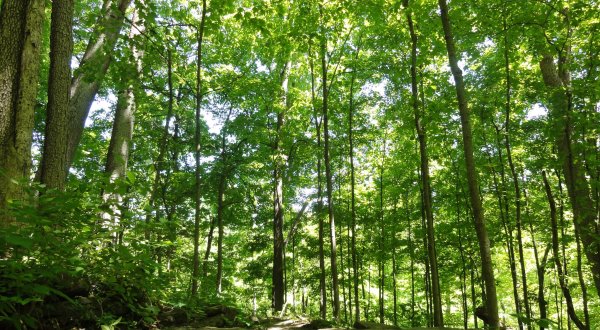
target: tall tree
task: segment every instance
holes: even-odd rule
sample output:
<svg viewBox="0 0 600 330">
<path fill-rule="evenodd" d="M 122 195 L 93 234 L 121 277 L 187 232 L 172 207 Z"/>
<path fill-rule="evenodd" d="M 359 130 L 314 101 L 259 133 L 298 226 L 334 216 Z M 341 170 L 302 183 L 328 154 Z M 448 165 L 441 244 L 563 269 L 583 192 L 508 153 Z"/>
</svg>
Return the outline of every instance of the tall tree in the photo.
<svg viewBox="0 0 600 330">
<path fill-rule="evenodd" d="M 339 319 L 339 309 L 340 305 L 339 298 L 339 288 L 337 267 L 336 234 L 334 215 L 332 173 L 330 157 L 330 138 L 328 112 L 328 102 L 329 86 L 327 80 L 328 71 L 327 68 L 328 64 L 327 53 L 327 38 L 324 20 L 323 8 L 323 4 L 319 4 L 320 17 L 321 23 L 320 49 L 322 76 L 322 115 L 324 142 L 323 150 L 324 156 L 327 202 L 327 206 L 330 230 L 330 237 L 331 249 L 330 254 L 333 297 L 333 315 L 335 319 Z"/>
<path fill-rule="evenodd" d="M 281 149 L 281 142 L 283 135 L 283 129 L 285 118 L 285 112 L 289 106 L 288 87 L 289 72 L 291 64 L 285 60 L 279 73 L 279 79 L 281 86 L 281 91 L 276 93 L 277 99 L 275 106 L 277 119 L 276 126 L 275 138 L 273 142 L 273 160 L 274 164 L 273 175 L 273 181 L 274 185 L 273 192 L 273 207 L 274 212 L 273 231 L 273 246 L 274 250 L 273 271 L 273 306 L 275 311 L 280 311 L 283 309 L 285 288 L 284 277 L 284 243 L 283 228 L 284 216 L 283 193 L 283 168 L 285 164 L 284 156 Z"/>
<path fill-rule="evenodd" d="M 582 162 L 578 161 L 576 150 L 580 149 L 573 137 L 572 89 L 571 91 L 570 73 L 568 69 L 569 52 L 565 50 L 559 54 L 559 70 L 555 64 L 553 55 L 545 54 L 540 62 L 540 67 L 544 82 L 547 88 L 549 103 L 549 115 L 555 142 L 557 147 L 557 152 L 565 177 L 565 181 L 573 214 L 575 229 L 580 236 L 584 251 L 590 264 L 594 283 L 600 296 L 600 247 L 597 243 L 597 238 L 600 234 L 600 228 L 597 223 L 595 205 L 591 197 L 589 184 L 586 178 Z"/>
<path fill-rule="evenodd" d="M 360 322 L 360 307 L 358 290 L 358 260 L 356 250 L 357 220 L 356 207 L 356 195 L 355 188 L 356 184 L 354 158 L 354 114 L 355 110 L 354 101 L 354 86 L 356 78 L 356 67 L 354 67 L 351 74 L 349 97 L 348 131 L 349 153 L 351 196 L 351 239 L 353 280 L 354 294 L 355 322 Z M 355 53 L 355 61 L 358 59 L 360 48 L 358 47 Z"/>
<path fill-rule="evenodd" d="M 131 56 L 125 60 L 123 76 L 121 78 L 121 84 L 120 89 L 117 94 L 117 101 L 111 134 L 110 142 L 107 153 L 107 157 L 105 167 L 105 174 L 108 176 L 110 184 L 124 179 L 126 175 L 133 133 L 134 119 L 134 112 L 136 107 L 135 96 L 136 82 L 140 77 L 142 70 L 141 58 L 144 52 L 138 48 L 134 39 L 136 35 L 140 34 L 142 27 L 135 24 L 136 16 L 134 12 L 133 21 L 129 35 L 130 42 Z M 118 193 L 115 194 L 109 193 L 103 196 L 105 201 L 112 199 L 119 204 L 121 198 Z"/>
<path fill-rule="evenodd" d="M 426 217 L 427 243 L 427 250 L 431 274 L 431 280 L 433 304 L 433 326 L 443 327 L 443 317 L 437 260 L 437 255 L 435 241 L 435 234 L 432 203 L 432 196 L 430 180 L 429 161 L 427 146 L 427 135 L 422 116 L 422 111 L 419 106 L 418 97 L 417 66 L 417 61 L 418 41 L 412 18 L 412 13 L 408 0 L 403 0 L 403 6 L 405 7 L 411 42 L 411 82 L 412 104 L 415 121 L 415 125 L 419 142 L 421 181 L 423 189 L 423 205 Z"/>
<path fill-rule="evenodd" d="M 194 144 L 194 150 L 195 168 L 194 173 L 195 177 L 194 194 L 194 210 L 193 257 L 192 278 L 191 293 L 193 297 L 197 294 L 198 286 L 198 278 L 200 274 L 199 263 L 200 265 L 199 254 L 200 220 L 201 200 L 201 170 L 200 166 L 201 150 L 201 125 L 202 87 L 202 63 L 203 55 L 202 51 L 205 25 L 206 24 L 207 10 L 206 0 L 202 0 L 201 15 L 200 23 L 196 35 L 197 47 L 196 52 L 197 60 L 196 64 L 195 117 Z M 217 270 L 216 291 L 221 294 L 222 284 L 222 244 L 223 232 L 222 221 L 219 225 L 218 251 Z"/>
<path fill-rule="evenodd" d="M 454 79 L 461 122 L 462 127 L 463 145 L 468 185 L 470 201 L 475 223 L 475 228 L 479 244 L 482 267 L 482 276 L 485 283 L 486 295 L 486 310 L 489 322 L 489 326 L 493 329 L 499 328 L 498 302 L 494 276 L 494 269 L 491 254 L 490 243 L 484 216 L 473 152 L 472 132 L 470 118 L 470 114 L 462 71 L 459 67 L 451 25 L 448 7 L 446 0 L 438 0 L 448 56 L 450 68 Z"/>
<path fill-rule="evenodd" d="M 565 280 L 564 275 L 565 275 L 560 260 L 558 237 L 558 229 L 556 211 L 556 205 L 545 171 L 542 171 L 542 175 L 546 194 L 550 209 L 550 213 L 552 232 L 552 243 L 553 257 L 558 275 L 559 282 L 564 296 L 567 303 L 567 309 L 570 320 L 572 320 L 580 330 L 584 330 L 589 329 L 589 325 L 582 322 L 577 315 L 576 315 L 570 290 Z"/>
</svg>

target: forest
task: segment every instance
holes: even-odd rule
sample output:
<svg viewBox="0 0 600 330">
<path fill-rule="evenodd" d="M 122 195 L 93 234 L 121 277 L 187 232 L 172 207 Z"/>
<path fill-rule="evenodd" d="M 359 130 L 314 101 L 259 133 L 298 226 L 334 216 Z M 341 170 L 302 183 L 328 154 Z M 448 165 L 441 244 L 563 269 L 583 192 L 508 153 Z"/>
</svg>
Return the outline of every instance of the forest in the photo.
<svg viewBox="0 0 600 330">
<path fill-rule="evenodd" d="M 548 329 L 591 330 L 600 328 L 600 0 L 0 0 L 0 329 L 212 329 L 217 328 L 284 329 L 356 328 L 361 329 Z"/>
</svg>

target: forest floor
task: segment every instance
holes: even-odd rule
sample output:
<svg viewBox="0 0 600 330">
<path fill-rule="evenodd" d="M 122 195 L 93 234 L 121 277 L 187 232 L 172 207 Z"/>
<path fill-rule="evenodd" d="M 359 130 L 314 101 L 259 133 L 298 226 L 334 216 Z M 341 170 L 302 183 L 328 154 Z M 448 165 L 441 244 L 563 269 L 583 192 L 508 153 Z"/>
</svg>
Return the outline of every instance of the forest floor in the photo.
<svg viewBox="0 0 600 330">
<path fill-rule="evenodd" d="M 306 319 L 268 319 L 258 322 L 254 329 L 267 330 L 341 330 L 352 329 L 354 328 L 333 327 L 319 328 L 314 326 L 314 323 Z M 385 330 L 453 330 L 460 330 L 457 328 L 443 328 L 437 327 L 433 328 L 421 327 L 405 328 L 388 325 L 384 325 L 373 323 L 363 323 L 360 325 L 368 326 L 362 329 Z M 182 326 L 178 327 L 168 327 L 163 330 L 247 330 L 248 328 L 235 327 L 227 328 L 222 328 L 207 326 Z"/>
</svg>

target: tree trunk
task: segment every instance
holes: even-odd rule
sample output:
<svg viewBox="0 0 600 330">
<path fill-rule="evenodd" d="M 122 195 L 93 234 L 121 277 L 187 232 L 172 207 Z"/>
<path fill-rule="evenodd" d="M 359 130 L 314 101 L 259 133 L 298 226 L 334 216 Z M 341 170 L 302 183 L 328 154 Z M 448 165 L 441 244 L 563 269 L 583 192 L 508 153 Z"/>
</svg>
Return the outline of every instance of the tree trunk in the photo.
<svg viewBox="0 0 600 330">
<path fill-rule="evenodd" d="M 276 114 L 277 118 L 275 137 L 273 144 L 273 161 L 274 165 L 273 174 L 273 205 L 274 209 L 273 232 L 273 248 L 274 254 L 272 274 L 272 282 L 273 295 L 272 300 L 274 311 L 282 311 L 283 307 L 285 294 L 284 267 L 284 243 L 283 226 L 284 222 L 283 191 L 283 177 L 282 173 L 285 162 L 281 149 L 281 140 L 283 136 L 283 128 L 285 117 L 285 112 L 287 107 L 288 81 L 288 75 L 291 64 L 285 61 L 279 75 L 282 92 L 276 92 L 276 103 L 281 103 L 274 106 L 278 110 Z"/>
<path fill-rule="evenodd" d="M 203 279 L 207 279 L 208 269 L 208 260 L 210 255 L 212 243 L 214 235 L 214 230 L 216 222 L 216 217 L 212 217 L 209 227 L 209 230 L 207 238 L 207 243 L 205 253 L 203 258 L 202 271 L 202 275 Z"/>
<path fill-rule="evenodd" d="M 479 189 L 477 175 L 473 153 L 473 148 L 470 118 L 470 112 L 467 101 L 466 93 L 461 70 L 458 66 L 458 63 L 446 0 L 438 0 L 444 32 L 450 67 L 454 78 L 461 121 L 462 126 L 463 144 L 467 174 L 467 178 L 471 205 L 475 222 L 475 229 L 477 234 L 481 258 L 482 274 L 486 290 L 486 310 L 489 317 L 489 325 L 491 329 L 495 329 L 499 327 L 498 305 L 490 246 Z"/>
<path fill-rule="evenodd" d="M 521 315 L 521 303 L 519 295 L 516 265 L 515 258 L 513 234 L 513 228 L 509 226 L 507 219 L 509 211 L 508 204 L 508 200 L 506 188 L 506 178 L 504 166 L 504 161 L 500 138 L 500 129 L 494 124 L 496 131 L 496 139 L 498 156 L 498 160 L 500 168 L 500 173 L 501 183 L 498 182 L 497 173 L 493 166 L 491 154 L 488 154 L 489 163 L 492 171 L 493 183 L 494 188 L 497 199 L 500 220 L 505 234 L 505 241 L 511 277 L 513 296 L 515 304 L 516 314 Z M 523 324 L 522 318 L 517 318 L 519 329 L 523 329 L 524 325 Z"/>
<path fill-rule="evenodd" d="M 432 205 L 432 195 L 430 182 L 429 161 L 427 150 L 427 137 L 425 128 L 423 123 L 418 100 L 417 65 L 417 55 L 418 41 L 414 26 L 412 19 L 412 13 L 409 8 L 409 0 L 404 0 L 403 5 L 406 10 L 406 14 L 411 41 L 411 82 L 412 104 L 415 120 L 415 126 L 419 142 L 421 179 L 423 188 L 423 201 L 426 217 L 427 252 L 430 266 L 433 304 L 433 326 L 439 327 L 443 327 L 443 317 L 436 251 L 434 223 Z"/>
<path fill-rule="evenodd" d="M 118 92 L 118 96 L 111 135 L 105 167 L 105 173 L 109 179 L 110 184 L 125 179 L 128 163 L 131 143 L 133 134 L 134 120 L 134 112 L 136 107 L 135 100 L 134 91 L 136 79 L 140 78 L 142 67 L 141 59 L 143 52 L 136 47 L 133 41 L 130 45 L 132 53 L 131 62 L 127 65 L 128 69 L 121 77 L 122 89 Z M 104 193 L 103 200 L 106 202 L 113 199 L 112 207 L 121 202 L 121 196 L 115 192 L 110 193 Z M 128 38 L 132 39 L 139 34 L 141 27 L 133 25 Z M 108 219 L 113 219 L 113 225 L 116 225 L 116 214 L 120 211 L 114 206 L 112 215 L 109 215 Z M 128 75 L 132 70 L 134 75 Z M 170 91 L 173 84 L 169 84 Z M 174 101 L 170 98 L 170 105 Z"/>
<path fill-rule="evenodd" d="M 517 233 L 517 239 L 522 285 L 524 306 L 526 319 L 531 319 L 531 311 L 528 296 L 528 289 L 523 248 L 521 210 L 521 198 L 519 180 L 512 157 L 512 153 L 510 139 L 510 124 L 511 102 L 511 80 L 508 44 L 508 38 L 507 33 L 508 29 L 505 14 L 503 10 L 503 36 L 504 48 L 503 52 L 504 58 L 505 80 L 505 120 L 504 127 L 505 131 L 504 140 L 504 145 L 506 150 L 509 167 L 512 178 L 515 195 L 515 217 Z M 523 323 L 519 321 L 521 328 Z"/>
<path fill-rule="evenodd" d="M 545 189 L 550 209 L 551 224 L 552 232 L 552 245 L 555 263 L 558 275 L 559 282 L 567 304 L 567 310 L 570 318 L 580 330 L 585 330 L 589 329 L 589 326 L 581 321 L 575 312 L 569 287 L 566 284 L 560 259 L 558 237 L 558 229 L 556 213 L 556 204 L 549 184 L 546 175 L 545 171 L 542 171 L 542 175 Z"/>
<path fill-rule="evenodd" d="M 379 295 L 379 320 L 381 324 L 385 323 L 384 313 L 385 279 L 385 263 L 386 259 L 385 230 L 384 203 L 384 183 L 383 185 L 384 177 L 384 165 L 386 154 L 386 145 L 387 133 L 384 126 L 384 133 L 382 153 L 382 158 L 380 166 L 379 198 L 380 206 L 379 212 L 380 230 L 380 245 L 379 268 L 380 272 Z"/>
<path fill-rule="evenodd" d="M 200 167 L 201 145 L 201 138 L 200 134 L 201 126 L 202 86 L 202 50 L 207 7 L 206 0 L 202 0 L 202 13 L 199 27 L 197 31 L 197 52 L 196 75 L 196 95 L 194 142 L 195 174 L 194 197 L 194 240 L 193 245 L 194 249 L 193 256 L 192 279 L 191 292 L 192 296 L 196 295 L 198 290 L 199 264 L 199 243 L 200 227 L 201 185 L 200 177 L 201 171 Z M 217 278 L 217 291 L 220 292 L 221 284 L 222 266 L 218 263 Z M 219 242 L 222 238 L 221 232 L 219 233 Z"/>
<path fill-rule="evenodd" d="M 327 302 L 326 297 L 326 275 L 324 249 L 324 224 L 322 214 L 323 209 L 322 186 L 321 156 L 320 158 L 317 152 L 317 200 L 316 213 L 318 220 L 319 257 L 319 266 L 320 270 L 319 281 L 320 303 L 319 307 L 321 319 L 326 319 Z M 309 61 L 311 77 L 311 101 L 313 108 L 313 118 L 315 125 L 317 140 L 317 150 L 321 151 L 321 122 L 319 119 L 318 111 L 316 106 L 314 66 L 312 58 L 312 51 L 309 50 L 310 61 Z"/>
<path fill-rule="evenodd" d="M 73 0 L 53 1 L 51 17 L 50 52 L 50 66 L 48 86 L 48 103 L 46 117 L 45 135 L 41 167 L 41 182 L 49 188 L 63 190 L 66 180 L 68 155 L 67 154 L 68 134 L 70 134 L 68 125 L 69 85 L 71 77 L 71 69 L 70 65 L 73 46 L 73 40 L 72 33 L 74 4 Z"/>
<path fill-rule="evenodd" d="M 597 238 L 600 234 L 594 203 L 590 196 L 590 190 L 582 163 L 576 160 L 577 155 L 574 151 L 574 146 L 572 140 L 573 123 L 571 117 L 571 109 L 570 84 L 568 71 L 563 71 L 563 76 L 561 77 L 556 67 L 552 56 L 545 54 L 540 64 L 542 75 L 549 94 L 549 115 L 553 130 L 558 156 L 561 161 L 573 214 L 575 229 L 580 236 L 584 251 L 590 264 L 594 282 L 600 296 L 600 247 L 597 243 Z M 566 58 L 561 58 L 560 62 L 566 62 Z"/>
<path fill-rule="evenodd" d="M 326 188 L 328 207 L 328 213 L 330 232 L 331 254 L 330 252 L 333 299 L 333 316 L 337 321 L 339 318 L 339 290 L 337 266 L 335 222 L 334 217 L 334 208 L 332 194 L 333 194 L 332 177 L 332 173 L 330 161 L 330 146 L 328 120 L 328 98 L 329 86 L 327 82 L 327 42 L 324 28 L 322 25 L 321 38 L 321 56 L 322 78 L 322 115 L 324 139 L 324 158 L 326 177 Z M 321 20 L 323 20 L 323 6 L 319 5 Z"/>
<path fill-rule="evenodd" d="M 0 209 L 5 209 L 8 200 L 17 200 L 23 198 L 21 186 L 14 185 L 14 181 L 28 180 L 31 163 L 31 149 L 37 91 L 39 79 L 40 57 L 45 6 L 45 0 L 33 0 L 27 1 L 4 1 L 0 10 L 0 68 L 3 73 L 0 78 L 0 152 L 3 156 L 0 159 Z M 9 217 L 0 213 L 0 225 L 13 220 Z"/>
<path fill-rule="evenodd" d="M 94 100 L 112 59 L 112 53 L 124 22 L 126 11 L 132 0 L 104 0 L 102 11 L 103 15 L 98 20 L 95 27 L 79 66 L 70 82 L 70 93 L 68 126 L 69 136 L 65 172 L 67 172 L 73 160 L 82 135 L 91 105 Z"/>
<path fill-rule="evenodd" d="M 590 325 L 590 318 L 588 306 L 588 299 L 587 286 L 585 282 L 582 266 L 582 256 L 581 241 L 578 233 L 575 232 L 576 243 L 577 247 L 577 268 L 578 278 L 581 289 L 582 302 L 583 304 L 584 320 L 585 324 Z"/>
<path fill-rule="evenodd" d="M 350 88 L 349 105 L 348 128 L 349 151 L 351 188 L 351 211 L 352 235 L 351 239 L 352 257 L 353 281 L 354 288 L 355 322 L 360 322 L 360 304 L 358 290 L 358 261 L 356 251 L 356 237 L 357 233 L 356 224 L 357 224 L 356 217 L 356 202 L 355 185 L 356 181 L 355 177 L 354 158 L 354 140 L 353 136 L 354 130 L 354 97 L 355 69 L 352 69 Z M 360 48 L 357 48 L 355 55 L 355 61 L 358 57 Z"/>
</svg>

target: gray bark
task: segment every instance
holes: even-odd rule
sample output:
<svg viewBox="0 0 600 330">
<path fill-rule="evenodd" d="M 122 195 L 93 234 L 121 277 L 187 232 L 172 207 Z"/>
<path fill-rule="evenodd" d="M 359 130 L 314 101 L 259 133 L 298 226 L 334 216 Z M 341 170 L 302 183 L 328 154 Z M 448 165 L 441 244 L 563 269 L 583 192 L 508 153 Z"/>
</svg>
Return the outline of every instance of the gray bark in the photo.
<svg viewBox="0 0 600 330">
<path fill-rule="evenodd" d="M 74 158 L 76 150 L 79 144 L 90 108 L 112 60 L 112 53 L 125 19 L 125 13 L 132 0 L 104 0 L 102 15 L 98 20 L 94 31 L 79 66 L 71 80 L 68 123 L 69 135 L 66 165 L 65 172 L 69 168 Z"/>
</svg>

